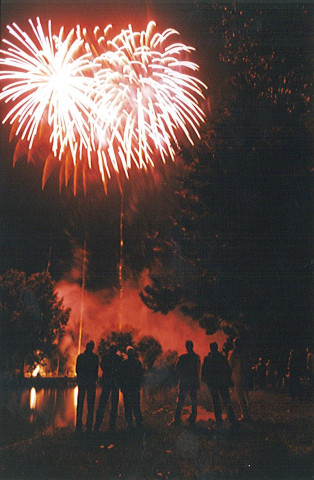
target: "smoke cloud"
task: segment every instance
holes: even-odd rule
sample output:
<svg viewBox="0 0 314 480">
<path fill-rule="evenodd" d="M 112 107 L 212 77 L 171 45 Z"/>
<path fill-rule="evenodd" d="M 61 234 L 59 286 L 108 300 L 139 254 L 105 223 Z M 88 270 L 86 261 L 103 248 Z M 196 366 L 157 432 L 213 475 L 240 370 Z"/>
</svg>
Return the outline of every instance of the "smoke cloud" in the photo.
<svg viewBox="0 0 314 480">
<path fill-rule="evenodd" d="M 69 360 L 69 370 L 73 371 L 78 351 L 78 342 L 80 323 L 82 317 L 82 351 L 89 340 L 93 339 L 97 347 L 101 339 L 106 337 L 114 331 L 135 329 L 135 341 L 146 335 L 154 337 L 161 345 L 163 352 L 170 350 L 177 351 L 179 355 L 185 352 L 185 342 L 188 338 L 194 342 L 194 350 L 203 357 L 208 353 L 210 341 L 216 341 L 221 350 L 227 338 L 222 331 L 210 336 L 194 321 L 190 317 L 186 316 L 177 308 L 166 315 L 153 312 L 141 300 L 139 293 L 150 280 L 148 271 L 144 271 L 138 281 L 130 280 L 124 282 L 123 290 L 114 294 L 108 290 L 91 291 L 83 290 L 79 282 L 78 263 L 74 261 L 73 269 L 65 278 L 57 284 L 56 289 L 59 297 L 63 299 L 64 306 L 71 309 L 70 318 L 60 345 L 60 350 Z"/>
</svg>

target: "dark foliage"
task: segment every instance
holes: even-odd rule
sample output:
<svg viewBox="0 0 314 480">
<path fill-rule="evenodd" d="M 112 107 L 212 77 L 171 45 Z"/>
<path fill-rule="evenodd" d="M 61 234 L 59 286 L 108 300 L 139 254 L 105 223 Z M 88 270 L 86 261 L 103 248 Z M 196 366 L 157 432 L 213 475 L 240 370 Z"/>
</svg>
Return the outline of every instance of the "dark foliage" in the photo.
<svg viewBox="0 0 314 480">
<path fill-rule="evenodd" d="M 250 337 L 265 345 L 277 338 L 277 346 L 293 342 L 306 343 L 311 321 L 311 170 L 310 165 L 312 124 L 310 110 L 310 92 L 313 86 L 312 73 L 313 64 L 310 46 L 312 11 L 306 6 L 289 7 L 289 30 L 281 6 L 216 6 L 222 22 L 215 29 L 215 34 L 222 37 L 220 59 L 224 77 L 217 92 L 211 115 L 203 129 L 201 139 L 193 148 L 182 147 L 181 154 L 185 172 L 178 181 L 176 190 L 179 207 L 172 217 L 172 228 L 149 235 L 148 243 L 154 255 L 155 265 L 163 265 L 142 297 L 150 308 L 164 312 L 177 306 L 196 319 L 211 333 L 221 326 L 229 332 L 251 331 Z"/>
<path fill-rule="evenodd" d="M 56 356 L 56 344 L 61 338 L 69 318 L 70 310 L 64 308 L 62 299 L 58 298 L 55 292 L 55 285 L 48 271 L 33 274 L 27 277 L 25 273 L 11 269 L 0 277 L 0 317 L 1 339 L 1 364 L 3 369 L 10 370 L 20 367 L 23 375 L 23 367 L 26 360 L 31 363 L 41 361 L 44 357 L 51 358 Z"/>
<path fill-rule="evenodd" d="M 151 370 L 155 362 L 162 352 L 162 348 L 160 344 L 154 337 L 150 336 L 144 336 L 139 340 L 137 347 L 143 361 L 144 366 L 149 370 Z"/>
<path fill-rule="evenodd" d="M 99 354 L 101 357 L 105 356 L 108 352 L 109 348 L 111 344 L 116 344 L 117 348 L 121 353 L 125 353 L 128 346 L 135 346 L 134 336 L 136 332 L 135 329 L 130 328 L 129 330 L 118 331 L 118 332 L 114 331 L 109 335 L 105 338 L 102 338 L 99 344 L 98 349 Z"/>
</svg>

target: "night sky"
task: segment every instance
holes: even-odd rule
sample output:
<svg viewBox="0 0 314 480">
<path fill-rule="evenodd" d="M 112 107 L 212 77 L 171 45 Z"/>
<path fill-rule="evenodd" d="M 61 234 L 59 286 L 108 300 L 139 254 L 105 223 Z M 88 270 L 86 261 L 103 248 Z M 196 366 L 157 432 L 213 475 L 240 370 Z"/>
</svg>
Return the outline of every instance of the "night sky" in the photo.
<svg viewBox="0 0 314 480">
<path fill-rule="evenodd" d="M 109 286 L 116 276 L 116 266 L 119 260 L 119 232 L 120 194 L 115 181 L 109 183 L 107 196 L 100 183 L 90 182 L 86 196 L 80 191 L 75 198 L 70 186 L 59 192 L 58 171 L 54 172 L 47 182 L 45 189 L 41 190 L 42 165 L 35 160 L 28 165 L 25 158 L 20 159 L 13 169 L 12 163 L 15 141 L 9 142 L 9 124 L 1 126 L 1 158 L 0 167 L 1 189 L 1 241 L 0 274 L 12 267 L 30 273 L 45 269 L 50 261 L 50 270 L 54 278 L 59 279 L 70 267 L 75 247 L 82 247 L 86 238 L 89 255 L 89 281 L 91 286 Z M 215 23 L 215 10 L 206 2 L 197 1 L 163 2 L 159 1 L 105 2 L 62 1 L 58 2 L 45 1 L 31 2 L 1 1 L 1 38 L 9 38 L 5 25 L 14 22 L 29 32 L 26 19 L 39 16 L 43 25 L 50 18 L 57 31 L 62 24 L 69 29 L 77 24 L 88 27 L 112 23 L 115 34 L 131 23 L 134 29 L 144 29 L 149 20 L 154 19 L 157 24 L 156 31 L 162 32 L 166 28 L 174 28 L 179 31 L 183 42 L 196 48 L 193 60 L 200 65 L 200 77 L 208 86 L 208 99 L 214 106 L 217 87 L 224 76 L 224 67 L 219 61 L 219 49 L 222 38 L 210 32 L 210 25 Z M 151 224 L 165 222 L 175 205 L 172 189 L 174 176 L 180 169 L 180 160 L 175 165 L 170 164 L 156 172 L 141 173 L 131 172 L 131 182 L 124 183 L 125 193 L 125 250 L 129 267 L 139 270 L 145 265 L 143 235 Z M 5 107 L 1 104 L 1 119 Z"/>
<path fill-rule="evenodd" d="M 10 126 L 6 124 L 1 127 L 1 198 L 2 208 L 1 231 L 1 256 L 0 271 L 4 272 L 11 267 L 24 270 L 28 273 L 46 268 L 49 259 L 52 274 L 58 278 L 69 267 L 75 247 L 82 247 L 87 234 L 87 248 L 90 252 L 91 277 L 105 276 L 104 283 L 116 275 L 116 264 L 119 260 L 119 236 L 120 194 L 114 181 L 109 183 L 107 196 L 99 182 L 92 182 L 88 185 L 86 197 L 81 191 L 74 197 L 71 187 L 59 189 L 57 168 L 41 191 L 42 164 L 35 161 L 27 164 L 26 158 L 21 158 L 13 169 L 12 162 L 16 139 L 9 144 Z M 62 24 L 69 30 L 77 24 L 92 27 L 112 23 L 115 34 L 132 23 L 133 29 L 145 29 L 147 22 L 153 18 L 157 24 L 156 31 L 162 32 L 166 28 L 175 28 L 180 32 L 182 41 L 198 49 L 192 59 L 201 65 L 201 79 L 210 86 L 215 82 L 217 60 L 213 45 L 206 42 L 206 23 L 201 12 L 192 2 L 184 2 L 180 5 L 157 2 L 134 2 L 126 3 L 117 1 L 112 4 L 105 2 L 30 2 L 1 2 L 1 38 L 10 38 L 5 25 L 15 22 L 29 33 L 27 19 L 39 16 L 43 25 L 51 18 L 57 32 Z M 155 172 L 150 172 L 146 175 L 139 172 L 130 173 L 135 177 L 132 182 L 124 182 L 125 198 L 125 243 L 133 246 L 130 250 L 132 255 L 131 264 L 137 263 L 140 269 L 143 262 L 141 232 L 146 225 L 159 220 L 171 210 L 171 177 L 177 166 L 169 165 L 164 168 L 157 181 Z M 3 118 L 5 106 L 1 103 L 1 118 Z"/>
</svg>

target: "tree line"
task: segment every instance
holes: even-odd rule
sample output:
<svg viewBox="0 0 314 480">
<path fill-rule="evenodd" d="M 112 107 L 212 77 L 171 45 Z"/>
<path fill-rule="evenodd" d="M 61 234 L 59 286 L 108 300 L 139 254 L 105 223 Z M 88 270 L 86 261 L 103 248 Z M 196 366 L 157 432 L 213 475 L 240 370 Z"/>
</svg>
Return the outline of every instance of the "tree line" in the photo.
<svg viewBox="0 0 314 480">
<path fill-rule="evenodd" d="M 164 226 L 147 232 L 147 257 L 154 281 L 140 293 L 148 308 L 165 313 L 178 306 L 200 323 L 211 334 L 219 328 L 237 334 L 250 331 L 252 339 L 266 345 L 270 349 L 307 341 L 311 326 L 312 230 L 312 177 L 311 160 L 313 129 L 310 100 L 313 84 L 313 57 L 311 47 L 313 8 L 309 5 L 289 6 L 288 13 L 280 6 L 268 5 L 251 6 L 236 4 L 215 6 L 218 22 L 208 30 L 219 40 L 220 86 L 215 86 L 210 113 L 201 133 L 201 140 L 192 147 L 181 146 L 182 173 L 175 187 L 178 206 Z"/>
<path fill-rule="evenodd" d="M 25 272 L 11 269 L 0 276 L 0 330 L 1 344 L 0 355 L 2 372 L 19 372 L 23 376 L 26 365 L 32 368 L 36 365 L 49 361 L 51 369 L 60 373 L 65 372 L 68 359 L 59 349 L 59 345 L 64 334 L 71 312 L 70 308 L 65 308 L 55 289 L 55 283 L 48 271 L 38 272 L 27 276 Z M 160 344 L 154 337 L 147 335 L 135 340 L 137 333 L 135 329 L 115 331 L 100 340 L 97 351 L 102 358 L 106 355 L 110 344 L 115 343 L 121 353 L 125 353 L 127 346 L 134 346 L 142 359 L 145 369 L 151 370 L 156 360 L 162 353 L 162 348 Z"/>
</svg>

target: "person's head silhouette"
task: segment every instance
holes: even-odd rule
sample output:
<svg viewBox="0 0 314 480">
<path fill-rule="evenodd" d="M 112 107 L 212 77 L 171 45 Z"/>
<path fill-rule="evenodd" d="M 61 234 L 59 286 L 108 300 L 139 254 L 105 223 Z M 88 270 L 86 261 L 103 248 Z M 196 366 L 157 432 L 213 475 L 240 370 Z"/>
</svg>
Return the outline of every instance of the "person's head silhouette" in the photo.
<svg viewBox="0 0 314 480">
<path fill-rule="evenodd" d="M 218 350 L 218 346 L 216 342 L 212 342 L 211 344 L 210 342 L 210 348 L 211 352 L 217 352 Z"/>
<path fill-rule="evenodd" d="M 93 340 L 89 341 L 86 345 L 86 352 L 92 352 L 95 346 L 95 344 Z"/>
<path fill-rule="evenodd" d="M 111 344 L 109 348 L 109 355 L 112 356 L 117 353 L 117 348 L 116 344 Z"/>
<path fill-rule="evenodd" d="M 126 350 L 126 351 L 128 358 L 134 358 L 135 356 L 135 351 L 133 347 L 132 346 L 128 346 Z"/>
<path fill-rule="evenodd" d="M 191 340 L 187 340 L 186 343 L 186 348 L 189 354 L 190 353 L 193 351 L 193 342 Z"/>
<path fill-rule="evenodd" d="M 239 350 L 239 351 L 241 350 L 243 346 L 243 342 L 241 338 L 237 337 L 235 338 L 234 338 L 233 342 L 233 346 L 235 350 Z"/>
</svg>

